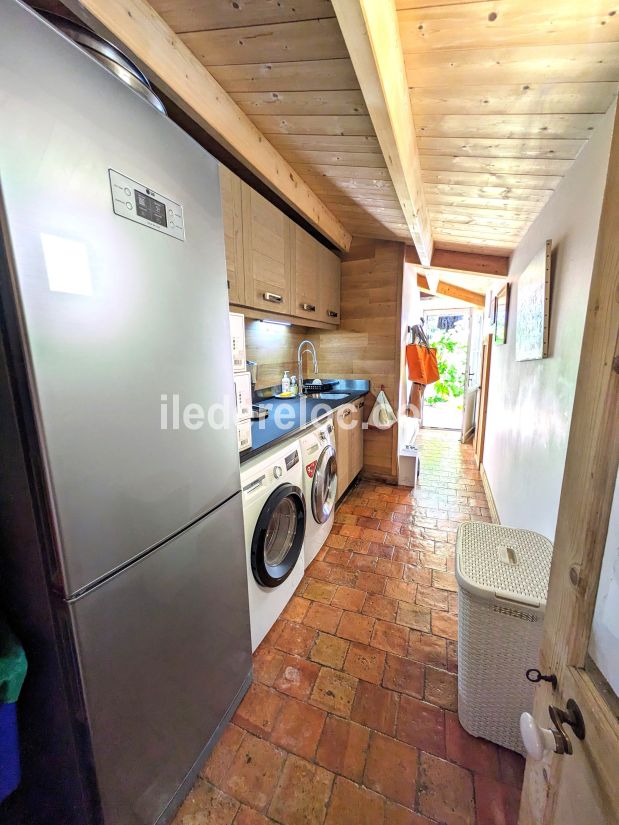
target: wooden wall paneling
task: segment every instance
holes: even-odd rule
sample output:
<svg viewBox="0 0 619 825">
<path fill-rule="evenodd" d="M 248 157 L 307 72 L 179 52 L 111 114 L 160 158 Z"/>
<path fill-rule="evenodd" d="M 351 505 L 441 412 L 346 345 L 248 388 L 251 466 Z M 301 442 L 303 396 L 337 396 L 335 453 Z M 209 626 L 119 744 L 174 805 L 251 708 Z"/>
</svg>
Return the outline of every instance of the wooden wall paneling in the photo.
<svg viewBox="0 0 619 825">
<path fill-rule="evenodd" d="M 279 324 L 271 324 L 258 320 L 246 319 L 245 323 L 247 358 L 257 362 L 256 388 L 260 389 L 280 384 L 284 371 L 288 369 L 290 376 L 298 374 L 297 356 L 298 346 L 304 338 L 309 337 L 315 339 L 316 331 L 298 326 L 286 326 Z"/>
<path fill-rule="evenodd" d="M 339 330 L 319 333 L 319 364 L 321 377 L 365 378 L 371 381 L 371 392 L 364 407 L 366 419 L 382 384 L 393 407 L 397 410 L 399 398 L 400 328 L 400 300 L 405 248 L 403 243 L 354 238 L 350 258 L 346 256 L 342 262 L 341 313 L 341 325 Z M 364 430 L 364 475 L 397 482 L 397 426 L 388 431 Z"/>
</svg>

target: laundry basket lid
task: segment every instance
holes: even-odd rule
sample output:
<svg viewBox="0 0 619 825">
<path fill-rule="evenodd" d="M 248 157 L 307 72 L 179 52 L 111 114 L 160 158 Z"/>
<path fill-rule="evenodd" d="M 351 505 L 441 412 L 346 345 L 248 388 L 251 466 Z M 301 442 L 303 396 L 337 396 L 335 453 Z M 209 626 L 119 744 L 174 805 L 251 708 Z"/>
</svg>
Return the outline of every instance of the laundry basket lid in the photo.
<svg viewBox="0 0 619 825">
<path fill-rule="evenodd" d="M 484 598 L 496 597 L 535 607 L 545 607 L 553 547 L 549 540 L 535 532 L 480 522 L 466 522 L 459 526 L 456 545 L 456 578 L 461 587 Z"/>
</svg>

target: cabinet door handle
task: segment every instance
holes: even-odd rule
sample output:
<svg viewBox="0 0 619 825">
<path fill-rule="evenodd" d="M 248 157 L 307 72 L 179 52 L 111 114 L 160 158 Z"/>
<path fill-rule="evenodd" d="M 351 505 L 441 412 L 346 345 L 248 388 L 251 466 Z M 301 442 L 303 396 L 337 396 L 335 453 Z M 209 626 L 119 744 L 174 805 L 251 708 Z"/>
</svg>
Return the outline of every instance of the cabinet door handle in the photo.
<svg viewBox="0 0 619 825">
<path fill-rule="evenodd" d="M 227 287 L 229 291 L 230 289 L 230 280 L 227 280 Z"/>
<path fill-rule="evenodd" d="M 304 311 L 311 312 L 315 312 L 316 310 L 316 306 L 308 303 L 303 303 L 302 305 L 301 303 L 301 307 Z"/>
<path fill-rule="evenodd" d="M 338 317 L 338 313 L 332 310 L 327 310 L 327 316 L 332 318 L 336 318 Z"/>
<path fill-rule="evenodd" d="M 263 295 L 264 300 L 271 302 L 278 303 L 283 303 L 283 296 L 268 292 L 264 292 Z"/>
</svg>

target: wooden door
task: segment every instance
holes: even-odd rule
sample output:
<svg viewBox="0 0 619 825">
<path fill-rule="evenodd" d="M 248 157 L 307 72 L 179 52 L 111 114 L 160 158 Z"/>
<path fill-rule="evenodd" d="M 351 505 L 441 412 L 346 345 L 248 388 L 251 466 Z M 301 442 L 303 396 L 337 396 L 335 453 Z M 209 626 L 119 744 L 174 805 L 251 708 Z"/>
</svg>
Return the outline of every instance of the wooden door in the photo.
<svg viewBox="0 0 619 825">
<path fill-rule="evenodd" d="M 364 398 L 353 402 L 353 412 L 352 416 L 354 423 L 354 428 L 350 434 L 350 482 L 356 477 L 363 467 L 363 418 Z"/>
<path fill-rule="evenodd" d="M 242 183 L 243 226 L 245 277 L 245 302 L 247 306 L 287 314 L 291 313 L 291 245 L 290 220 L 283 213 L 249 186 Z"/>
<path fill-rule="evenodd" d="M 320 250 L 320 296 L 321 316 L 318 320 L 339 325 L 340 321 L 340 297 L 341 275 L 341 261 L 337 255 L 321 245 Z"/>
<path fill-rule="evenodd" d="M 313 320 L 322 320 L 322 308 L 320 304 L 320 290 L 319 261 L 321 250 L 321 244 L 300 227 L 291 222 L 291 230 L 293 241 L 292 270 L 293 296 L 291 313 L 296 316 Z"/>
<path fill-rule="evenodd" d="M 544 682 L 536 690 L 534 717 L 543 728 L 550 728 L 549 704 L 565 710 L 568 700 L 574 699 L 582 712 L 586 730 L 582 742 L 567 725 L 565 729 L 573 747 L 573 755 L 552 754 L 539 763 L 528 758 L 518 825 L 611 825 L 619 822 L 619 726 L 616 693 L 594 668 L 589 655 L 591 631 L 604 552 L 616 552 L 616 547 L 606 547 L 619 455 L 619 346 L 619 119 L 618 109 L 596 251 L 560 503 L 540 663 L 541 673 L 557 675 L 557 689 Z"/>
<path fill-rule="evenodd" d="M 337 500 L 341 497 L 350 483 L 351 479 L 350 471 L 351 465 L 351 430 L 350 426 L 353 412 L 351 405 L 348 405 L 338 408 L 334 417 L 336 441 L 337 481 Z"/>
<path fill-rule="evenodd" d="M 477 467 L 479 467 L 483 460 L 485 433 L 487 416 L 488 396 L 490 372 L 492 347 L 493 336 L 489 333 L 483 341 L 480 389 L 477 411 L 474 439 L 474 450 Z"/>
<path fill-rule="evenodd" d="M 231 304 L 243 305 L 245 301 L 245 291 L 243 257 L 242 212 L 241 180 L 224 166 L 220 165 L 219 169 L 224 235 L 225 250 L 229 298 Z"/>
</svg>

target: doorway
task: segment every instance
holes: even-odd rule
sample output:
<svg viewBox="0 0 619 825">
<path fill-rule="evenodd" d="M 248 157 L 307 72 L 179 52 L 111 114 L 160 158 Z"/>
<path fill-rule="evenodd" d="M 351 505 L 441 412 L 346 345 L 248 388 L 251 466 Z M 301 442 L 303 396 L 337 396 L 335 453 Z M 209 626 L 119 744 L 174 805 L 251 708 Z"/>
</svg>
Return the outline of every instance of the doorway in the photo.
<svg viewBox="0 0 619 825">
<path fill-rule="evenodd" d="M 427 387 L 423 402 L 422 427 L 449 430 L 462 430 L 465 399 L 467 365 L 471 328 L 471 310 L 465 307 L 457 308 L 447 306 L 443 308 L 429 308 L 423 310 L 424 330 L 429 340 L 431 347 L 436 348 L 439 371 L 439 380 Z"/>
</svg>

